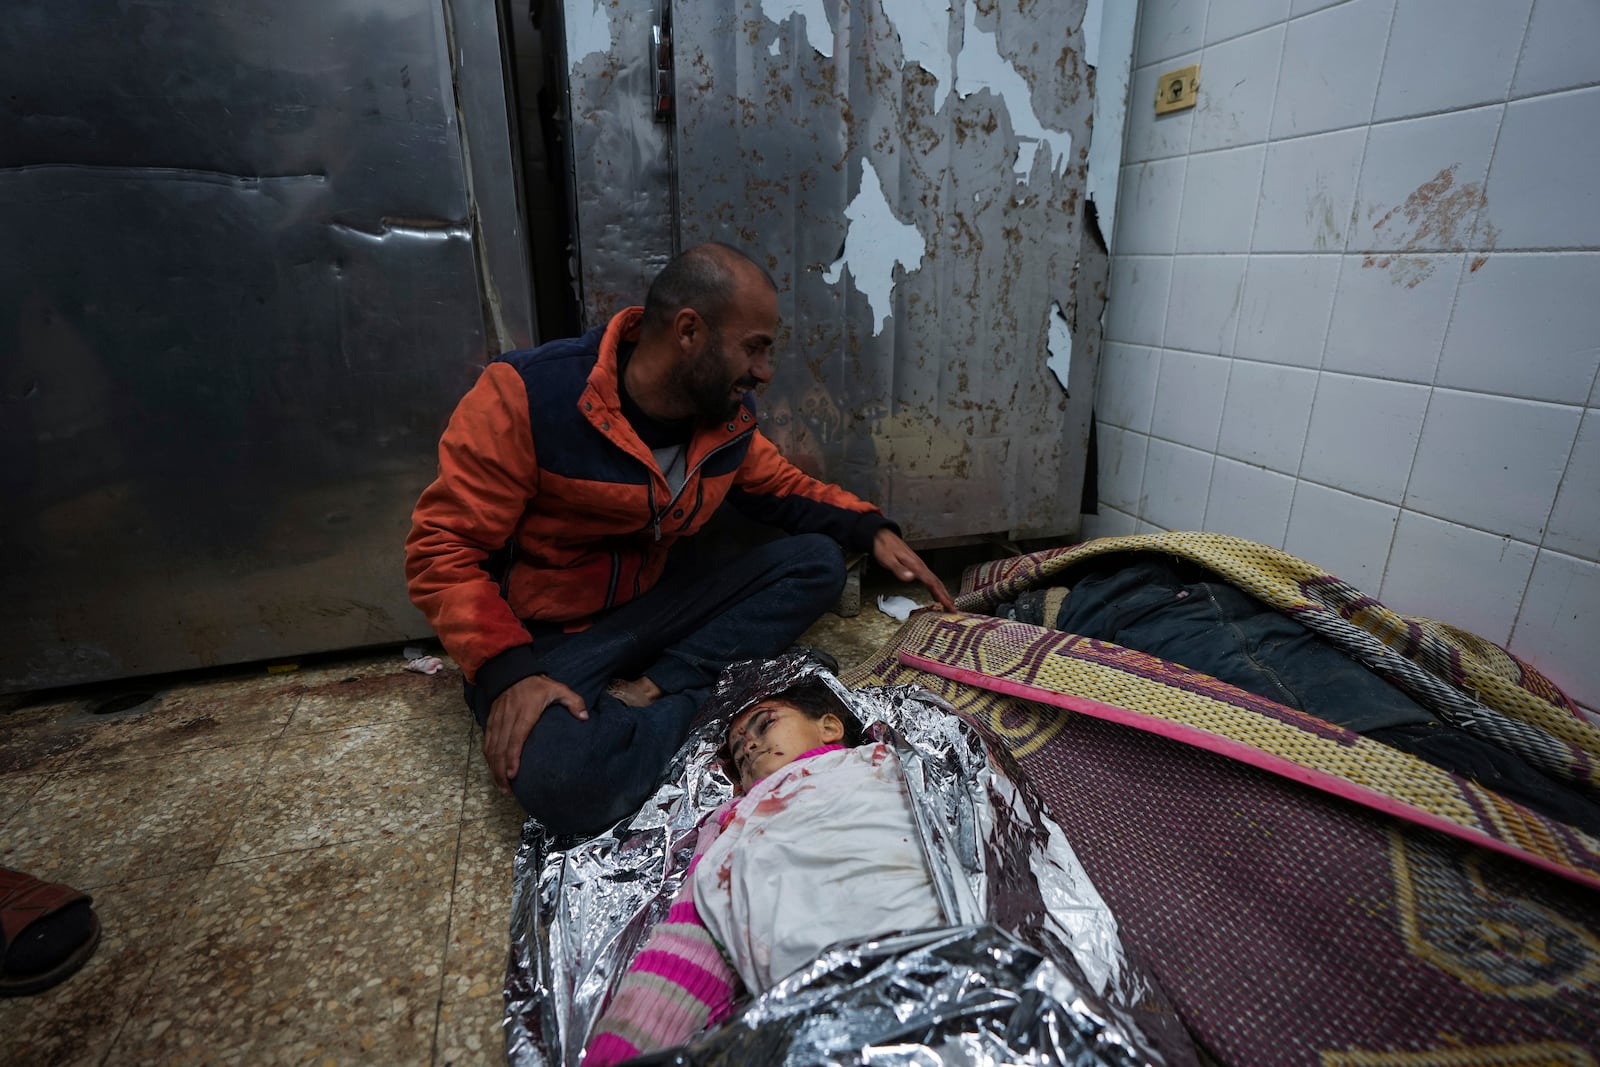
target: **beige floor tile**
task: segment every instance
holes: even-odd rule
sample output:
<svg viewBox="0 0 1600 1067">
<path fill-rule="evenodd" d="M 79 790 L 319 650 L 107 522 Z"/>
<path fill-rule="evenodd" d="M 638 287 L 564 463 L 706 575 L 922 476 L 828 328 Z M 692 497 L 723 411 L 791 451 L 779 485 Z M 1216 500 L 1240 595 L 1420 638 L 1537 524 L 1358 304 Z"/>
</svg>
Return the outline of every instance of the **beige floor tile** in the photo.
<svg viewBox="0 0 1600 1067">
<path fill-rule="evenodd" d="M 278 681 L 264 682 L 253 678 L 180 686 L 160 692 L 143 710 L 100 716 L 85 711 L 65 725 L 90 731 L 88 739 L 76 752 L 73 759 L 120 760 L 273 740 L 284 731 L 299 697 Z"/>
<path fill-rule="evenodd" d="M 92 731 L 73 727 L 87 706 L 85 701 L 71 700 L 21 706 L 0 716 L 0 775 L 57 770 L 66 763 L 74 752 L 88 742 Z"/>
<path fill-rule="evenodd" d="M 503 996 L 497 987 L 487 995 L 445 1000 L 440 1008 L 438 1029 L 434 1047 L 433 1067 L 503 1067 L 506 1061 L 503 1015 Z"/>
<path fill-rule="evenodd" d="M 110 1052 L 109 1063 L 241 1063 L 428 1064 L 435 1027 L 458 828 L 452 825 L 375 841 L 332 846 L 215 867 L 186 913 L 187 932 L 163 954 L 131 1020 Z"/>
<path fill-rule="evenodd" d="M 494 780 L 482 751 L 483 733 L 473 724 L 466 770 L 466 780 L 462 821 L 492 820 L 514 840 L 518 838 L 522 825 L 528 817 L 514 797 L 501 793 Z"/>
<path fill-rule="evenodd" d="M 846 619 L 829 612 L 824 614 L 797 640 L 798 644 L 819 648 L 835 656 L 844 670 L 864 660 L 878 650 L 903 624 L 879 610 L 876 599 L 879 595 L 908 597 L 920 605 L 931 603 L 931 597 L 921 584 L 889 581 L 886 574 L 870 575 L 863 586 L 860 615 Z"/>
<path fill-rule="evenodd" d="M 130 1016 L 136 1000 L 146 989 L 156 960 L 181 929 L 181 924 L 205 877 L 202 871 L 98 888 L 93 892 L 94 908 L 103 925 L 100 945 L 82 970 L 57 987 L 31 997 L 0 1000 L 0 1063 L 34 1065 L 99 1064 Z"/>
<path fill-rule="evenodd" d="M 0 776 L 0 840 L 4 840 L 8 835 L 4 828 L 6 824 L 42 786 L 52 776 L 48 773 L 31 773 Z"/>
<path fill-rule="evenodd" d="M 267 759 L 269 744 L 260 743 L 103 764 L 80 763 L 51 777 L 10 821 L 0 837 L 0 865 L 27 870 L 39 877 L 68 883 L 81 889 L 209 866 L 216 858 L 242 812 Z"/>
<path fill-rule="evenodd" d="M 456 717 L 431 717 L 281 739 L 222 855 L 224 862 L 383 836 L 403 835 L 427 826 L 456 825 L 460 820 L 468 726 Z"/>
<path fill-rule="evenodd" d="M 161 687 L 143 685 L 135 679 L 119 690 L 101 689 L 76 699 L 23 707 L 0 718 L 0 773 L 57 769 L 88 754 L 98 761 L 125 759 L 265 740 L 281 733 L 300 697 L 285 676 L 253 672 Z M 93 709 L 114 695 L 152 693 L 147 704 L 118 714 L 95 714 Z"/>
<path fill-rule="evenodd" d="M 513 879 L 512 865 L 519 838 L 491 820 L 462 824 L 445 967 L 446 978 L 442 996 L 447 1000 L 496 996 L 503 987 L 506 972 Z"/>
<path fill-rule="evenodd" d="M 460 674 L 445 669 L 431 676 L 404 670 L 403 663 L 397 656 L 350 672 L 324 671 L 308 676 L 298 688 L 300 699 L 286 734 L 291 736 L 431 716 L 465 720 L 470 718 L 462 699 Z"/>
</svg>

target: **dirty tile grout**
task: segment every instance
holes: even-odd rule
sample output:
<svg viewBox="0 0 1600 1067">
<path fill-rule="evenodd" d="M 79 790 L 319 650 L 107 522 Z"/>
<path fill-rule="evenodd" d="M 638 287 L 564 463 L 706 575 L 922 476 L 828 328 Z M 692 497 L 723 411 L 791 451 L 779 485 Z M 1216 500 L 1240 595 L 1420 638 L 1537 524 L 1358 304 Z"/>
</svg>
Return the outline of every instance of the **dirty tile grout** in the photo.
<svg viewBox="0 0 1600 1067">
<path fill-rule="evenodd" d="M 436 1062 L 438 1057 L 440 1025 L 446 986 L 450 977 L 448 968 L 443 965 L 449 959 L 451 939 L 457 919 L 456 906 L 458 900 L 461 874 L 460 865 L 464 821 L 457 825 L 455 851 L 452 866 L 450 901 L 440 952 L 441 965 L 433 1009 L 434 1018 L 430 1036 L 430 1063 Z M 465 790 L 467 774 L 463 774 L 463 787 Z"/>
</svg>

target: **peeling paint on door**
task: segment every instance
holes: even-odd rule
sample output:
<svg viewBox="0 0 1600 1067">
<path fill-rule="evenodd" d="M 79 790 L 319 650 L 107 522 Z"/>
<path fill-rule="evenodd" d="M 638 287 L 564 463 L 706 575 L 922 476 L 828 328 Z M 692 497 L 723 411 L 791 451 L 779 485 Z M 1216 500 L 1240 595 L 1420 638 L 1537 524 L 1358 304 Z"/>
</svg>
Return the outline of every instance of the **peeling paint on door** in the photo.
<svg viewBox="0 0 1600 1067">
<path fill-rule="evenodd" d="M 933 97 L 940 100 L 952 84 L 953 61 L 949 43 L 951 4 L 946 0 L 883 0 L 884 12 L 897 31 L 905 63 L 916 64 L 934 78 Z"/>
<path fill-rule="evenodd" d="M 652 0 L 603 0 L 615 38 L 610 72 L 593 55 L 574 63 L 573 107 L 580 213 L 595 220 L 580 236 L 589 322 L 600 319 L 601 299 L 643 285 L 626 272 L 620 256 L 635 239 L 647 270 L 656 251 L 662 194 L 644 180 L 675 154 L 679 247 L 716 238 L 744 247 L 771 271 L 779 287 L 781 323 L 777 377 L 761 398 L 763 429 L 808 468 L 882 504 L 915 539 L 1075 533 L 1104 296 L 1106 258 L 1083 245 L 1082 216 L 1094 94 L 1081 31 L 1087 0 L 702 0 L 673 7 L 678 112 L 673 146 L 665 150 L 619 84 L 639 85 L 633 38 L 646 39 Z M 596 247 L 610 260 L 600 272 L 589 271 Z M 585 183 L 585 170 L 610 176 Z"/>
<path fill-rule="evenodd" d="M 915 226 L 899 222 L 886 200 L 876 168 L 870 162 L 863 167 L 860 191 L 844 211 L 850 227 L 841 256 L 822 277 L 831 285 L 838 282 L 845 267 L 849 268 L 856 286 L 867 300 L 874 321 L 873 336 L 880 334 L 891 313 L 895 266 L 901 266 L 907 271 L 919 269 L 925 250 L 925 243 Z"/>
<path fill-rule="evenodd" d="M 825 57 L 832 57 L 835 44 L 828 16 L 822 0 L 769 0 L 762 13 L 773 22 L 782 24 L 797 16 L 804 22 L 807 39 L 810 47 Z"/>
<path fill-rule="evenodd" d="M 963 98 L 988 89 L 1005 100 L 1013 130 L 1018 139 L 1015 167 L 1018 179 L 1028 180 L 1039 145 L 1048 145 L 1051 150 L 1051 174 L 1058 174 L 1071 160 L 1072 138 L 1070 132 L 1048 128 L 1037 116 L 1031 102 L 1031 90 L 1016 67 L 1001 54 L 995 34 L 979 27 L 977 0 L 968 0 L 962 48 L 956 59 L 956 90 Z"/>
<path fill-rule="evenodd" d="M 1048 321 L 1048 348 L 1050 355 L 1047 365 L 1063 388 L 1070 393 L 1069 383 L 1071 367 L 1073 337 L 1066 315 L 1059 303 L 1052 303 Z"/>
<path fill-rule="evenodd" d="M 612 46 L 610 15 L 612 5 L 604 0 L 580 0 L 565 5 L 564 18 L 566 37 L 567 53 L 574 64 L 595 53 L 610 51 Z"/>
</svg>

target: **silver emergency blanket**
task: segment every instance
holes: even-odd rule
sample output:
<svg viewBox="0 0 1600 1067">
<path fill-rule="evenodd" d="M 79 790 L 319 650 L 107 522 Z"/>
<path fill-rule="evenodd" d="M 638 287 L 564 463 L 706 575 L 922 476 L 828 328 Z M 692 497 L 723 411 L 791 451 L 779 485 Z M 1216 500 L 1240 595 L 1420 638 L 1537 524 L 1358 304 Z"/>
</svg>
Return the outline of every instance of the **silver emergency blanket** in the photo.
<svg viewBox="0 0 1600 1067">
<path fill-rule="evenodd" d="M 557 839 L 529 819 L 516 858 L 506 1016 L 508 1060 L 517 1067 L 575 1066 L 611 991 L 684 882 L 700 820 L 734 795 L 727 767 L 718 759 L 728 720 L 750 705 L 810 678 L 826 684 L 851 708 L 872 739 L 892 744 L 899 758 L 935 893 L 947 926 L 834 946 L 680 1050 L 649 1057 L 653 1064 L 1159 1064 L 1189 1062 L 1193 1056 L 1169 1007 L 1122 951 L 1113 918 L 1043 806 L 993 760 L 979 735 L 934 695 L 912 687 L 847 690 L 825 668 L 800 652 L 776 659 L 735 665 L 725 672 L 660 787 L 635 817 L 590 840 Z"/>
</svg>

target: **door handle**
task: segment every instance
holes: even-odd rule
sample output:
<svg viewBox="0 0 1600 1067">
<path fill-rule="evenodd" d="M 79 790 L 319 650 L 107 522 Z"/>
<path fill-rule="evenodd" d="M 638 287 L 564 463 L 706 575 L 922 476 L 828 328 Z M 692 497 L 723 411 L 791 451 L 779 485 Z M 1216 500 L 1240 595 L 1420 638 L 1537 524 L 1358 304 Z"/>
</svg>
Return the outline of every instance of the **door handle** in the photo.
<svg viewBox="0 0 1600 1067">
<path fill-rule="evenodd" d="M 651 30 L 651 41 L 653 76 L 653 118 L 656 123 L 665 123 L 672 121 L 674 109 L 674 92 L 671 5 L 670 0 L 659 0 Z"/>
</svg>

